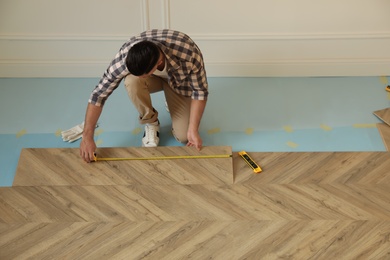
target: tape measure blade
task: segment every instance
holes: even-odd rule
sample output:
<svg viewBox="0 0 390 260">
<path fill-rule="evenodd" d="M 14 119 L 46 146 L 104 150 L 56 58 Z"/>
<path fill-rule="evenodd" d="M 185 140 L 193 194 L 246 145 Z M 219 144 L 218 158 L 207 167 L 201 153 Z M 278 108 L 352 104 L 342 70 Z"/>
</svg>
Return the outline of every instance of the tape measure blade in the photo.
<svg viewBox="0 0 390 260">
<path fill-rule="evenodd" d="M 233 156 L 228 154 L 225 154 L 221 155 L 183 155 L 171 156 L 141 157 L 135 157 L 117 158 L 113 158 L 115 157 L 109 158 L 102 158 L 96 157 L 97 162 L 98 161 L 113 161 L 132 160 L 160 160 L 179 159 L 198 159 L 217 158 L 230 158 Z"/>
</svg>

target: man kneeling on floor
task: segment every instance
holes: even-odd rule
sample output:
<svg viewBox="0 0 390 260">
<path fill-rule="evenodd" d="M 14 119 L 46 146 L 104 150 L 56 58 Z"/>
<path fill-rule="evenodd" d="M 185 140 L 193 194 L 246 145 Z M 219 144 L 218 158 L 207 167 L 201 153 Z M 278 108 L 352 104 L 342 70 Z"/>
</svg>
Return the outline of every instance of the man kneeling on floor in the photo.
<svg viewBox="0 0 390 260">
<path fill-rule="evenodd" d="M 208 85 L 201 51 L 189 36 L 179 31 L 167 30 L 150 30 L 133 37 L 122 46 L 103 75 L 90 97 L 85 118 L 82 140 L 80 146 L 80 155 L 87 162 L 93 161 L 96 148 L 94 137 L 95 127 L 101 114 L 103 106 L 106 100 L 117 87 L 123 78 L 125 87 L 132 102 L 138 111 L 140 123 L 145 125 L 145 132 L 141 142 L 144 147 L 157 147 L 159 142 L 159 127 L 158 112 L 152 105 L 150 94 L 163 90 L 172 121 L 172 133 L 179 142 L 196 147 L 199 151 L 202 146 L 202 140 L 199 134 L 199 126 L 206 104 L 208 93 Z"/>
</svg>

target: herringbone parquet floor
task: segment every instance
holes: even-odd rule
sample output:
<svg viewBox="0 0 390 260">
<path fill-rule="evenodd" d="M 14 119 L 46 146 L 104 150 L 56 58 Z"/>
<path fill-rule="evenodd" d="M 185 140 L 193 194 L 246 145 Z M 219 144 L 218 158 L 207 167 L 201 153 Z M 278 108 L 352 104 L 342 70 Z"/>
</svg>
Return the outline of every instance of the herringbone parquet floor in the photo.
<svg viewBox="0 0 390 260">
<path fill-rule="evenodd" d="M 251 153 L 252 158 L 262 166 L 263 173 L 256 175 L 235 152 L 231 158 L 101 162 L 86 164 L 79 159 L 77 149 L 24 149 L 21 155 L 14 186 L 0 189 L 0 259 L 390 259 L 390 153 L 385 152 Z M 171 155 L 195 155 L 199 153 L 189 147 L 159 147 L 155 148 L 101 148 L 98 153 L 103 157 L 133 157 Z M 205 147 L 199 154 L 232 154 L 230 147 Z"/>
</svg>

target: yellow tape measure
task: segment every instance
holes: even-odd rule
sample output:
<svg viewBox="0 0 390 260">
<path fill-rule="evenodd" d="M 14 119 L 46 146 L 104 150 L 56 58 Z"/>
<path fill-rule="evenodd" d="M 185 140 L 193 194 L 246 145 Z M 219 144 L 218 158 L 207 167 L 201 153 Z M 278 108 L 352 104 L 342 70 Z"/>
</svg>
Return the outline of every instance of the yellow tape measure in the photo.
<svg viewBox="0 0 390 260">
<path fill-rule="evenodd" d="M 243 151 L 239 152 L 239 154 L 252 169 L 253 169 L 254 173 L 258 174 L 258 173 L 262 172 L 262 170 L 258 164 L 251 158 L 247 152 Z"/>
<path fill-rule="evenodd" d="M 169 156 L 165 156 L 145 157 L 135 157 L 115 158 L 100 158 L 95 155 L 94 157 L 94 161 L 115 161 L 134 160 L 160 160 L 179 159 L 197 159 L 216 158 L 228 158 L 232 157 L 232 155 L 226 154 L 221 154 L 219 155 L 185 155 Z"/>
</svg>

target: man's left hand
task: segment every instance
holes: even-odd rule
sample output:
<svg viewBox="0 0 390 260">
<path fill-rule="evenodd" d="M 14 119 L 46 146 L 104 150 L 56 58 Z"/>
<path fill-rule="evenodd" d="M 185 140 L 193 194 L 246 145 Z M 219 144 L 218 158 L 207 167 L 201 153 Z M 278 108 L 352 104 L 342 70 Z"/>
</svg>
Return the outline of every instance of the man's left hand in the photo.
<svg viewBox="0 0 390 260">
<path fill-rule="evenodd" d="M 202 140 L 198 132 L 188 132 L 187 136 L 188 138 L 187 146 L 194 147 L 199 151 L 201 150 L 202 146 Z"/>
</svg>

